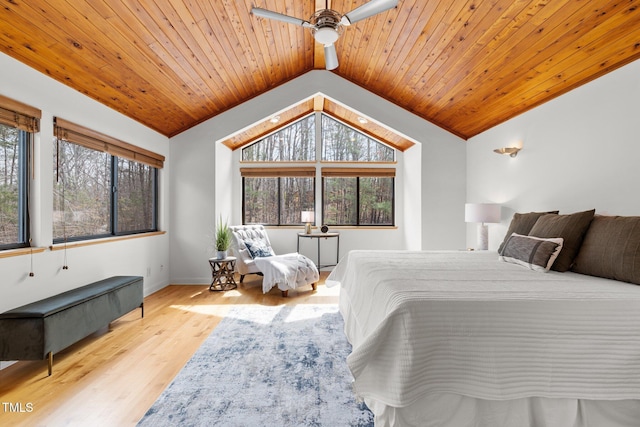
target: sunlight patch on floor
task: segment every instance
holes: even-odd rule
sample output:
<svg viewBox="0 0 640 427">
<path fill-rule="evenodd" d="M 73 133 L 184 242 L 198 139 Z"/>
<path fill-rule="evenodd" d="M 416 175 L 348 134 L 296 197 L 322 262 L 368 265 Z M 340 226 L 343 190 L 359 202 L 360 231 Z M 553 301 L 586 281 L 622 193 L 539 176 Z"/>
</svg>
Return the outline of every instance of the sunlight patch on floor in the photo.
<svg viewBox="0 0 640 427">
<path fill-rule="evenodd" d="M 284 321 L 284 323 L 289 323 L 306 320 L 319 318 L 328 312 L 337 312 L 338 310 L 337 305 L 335 306 L 335 310 L 324 310 L 310 311 L 301 305 L 299 306 L 294 306 L 292 310 Z"/>
<path fill-rule="evenodd" d="M 200 314 L 208 315 L 225 316 L 230 308 L 228 304 L 204 304 L 200 305 L 171 305 L 170 308 Z"/>
</svg>

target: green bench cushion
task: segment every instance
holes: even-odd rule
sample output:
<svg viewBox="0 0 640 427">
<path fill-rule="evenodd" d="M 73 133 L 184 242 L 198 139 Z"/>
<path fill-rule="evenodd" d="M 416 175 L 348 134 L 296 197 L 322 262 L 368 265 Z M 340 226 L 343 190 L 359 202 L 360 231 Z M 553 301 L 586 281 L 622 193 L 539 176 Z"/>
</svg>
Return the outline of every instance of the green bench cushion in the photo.
<svg viewBox="0 0 640 427">
<path fill-rule="evenodd" d="M 16 308 L 0 314 L 0 319 L 23 318 L 32 318 L 47 317 L 71 307 L 108 293 L 142 279 L 140 276 L 115 276 L 81 287 L 38 301 Z"/>
</svg>

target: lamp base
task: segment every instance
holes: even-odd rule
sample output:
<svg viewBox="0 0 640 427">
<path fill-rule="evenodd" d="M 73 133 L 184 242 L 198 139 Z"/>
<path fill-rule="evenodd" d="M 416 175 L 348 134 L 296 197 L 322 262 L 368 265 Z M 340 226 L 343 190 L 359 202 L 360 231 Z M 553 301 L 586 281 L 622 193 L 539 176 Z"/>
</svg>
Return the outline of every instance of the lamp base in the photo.
<svg viewBox="0 0 640 427">
<path fill-rule="evenodd" d="M 305 226 L 305 233 L 307 234 L 311 234 L 312 232 L 312 228 L 311 223 L 306 223 Z"/>
<path fill-rule="evenodd" d="M 488 250 L 488 229 L 487 225 L 483 223 L 479 223 L 478 225 L 477 234 L 477 243 L 476 250 Z"/>
</svg>

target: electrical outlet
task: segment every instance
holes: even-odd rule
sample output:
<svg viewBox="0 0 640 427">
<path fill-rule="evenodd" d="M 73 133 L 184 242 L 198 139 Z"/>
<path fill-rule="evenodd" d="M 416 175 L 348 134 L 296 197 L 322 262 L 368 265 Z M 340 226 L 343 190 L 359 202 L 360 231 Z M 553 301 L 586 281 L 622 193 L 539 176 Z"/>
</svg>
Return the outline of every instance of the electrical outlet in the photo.
<svg viewBox="0 0 640 427">
<path fill-rule="evenodd" d="M 147 274 L 146 272 L 147 277 L 150 277 L 151 273 L 151 267 L 147 267 Z"/>
</svg>

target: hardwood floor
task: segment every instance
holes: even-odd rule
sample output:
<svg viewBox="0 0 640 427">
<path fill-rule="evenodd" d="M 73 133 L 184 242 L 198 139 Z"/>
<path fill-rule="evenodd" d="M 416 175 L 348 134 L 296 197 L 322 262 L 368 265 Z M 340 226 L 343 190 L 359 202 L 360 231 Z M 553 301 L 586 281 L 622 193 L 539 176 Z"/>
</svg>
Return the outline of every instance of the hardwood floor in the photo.
<svg viewBox="0 0 640 427">
<path fill-rule="evenodd" d="M 0 425 L 23 426 L 134 426 L 234 304 L 288 305 L 303 304 L 333 304 L 338 302 L 339 288 L 328 288 L 323 284 L 328 272 L 321 272 L 321 281 L 316 292 L 307 287 L 289 293 L 288 298 L 282 298 L 279 290 L 273 289 L 266 295 L 262 294 L 260 277 L 253 275 L 245 277 L 245 283 L 236 290 L 224 292 L 210 292 L 207 285 L 175 285 L 169 286 L 145 298 L 145 318 L 140 318 L 140 310 L 136 310 L 120 318 L 109 326 L 54 356 L 53 376 L 47 377 L 47 361 L 20 361 L 0 371 Z"/>
</svg>

